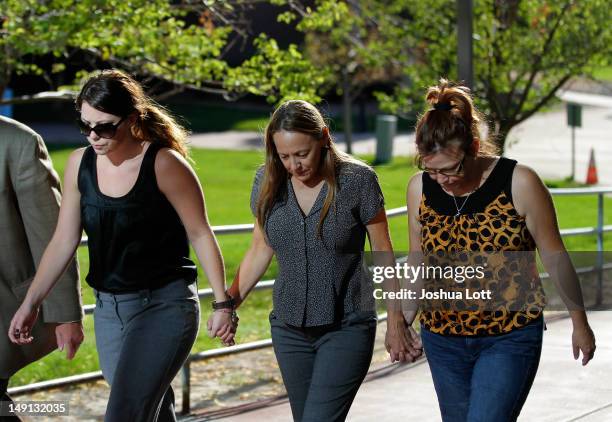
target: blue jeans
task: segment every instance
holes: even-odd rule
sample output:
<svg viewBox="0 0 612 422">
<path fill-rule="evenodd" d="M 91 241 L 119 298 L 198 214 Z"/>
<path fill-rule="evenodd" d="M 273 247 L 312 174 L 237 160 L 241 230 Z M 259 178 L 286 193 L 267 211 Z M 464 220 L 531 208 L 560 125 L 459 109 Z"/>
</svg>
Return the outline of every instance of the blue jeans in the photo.
<svg viewBox="0 0 612 422">
<path fill-rule="evenodd" d="M 528 325 L 504 335 L 476 337 L 446 336 L 432 333 L 425 328 L 421 330 L 422 341 L 431 371 L 443 421 L 448 422 L 500 422 L 516 420 L 526 399 L 536 374 L 541 354 L 544 322 L 541 317 Z"/>
<path fill-rule="evenodd" d="M 372 357 L 377 322 L 375 314 L 364 312 L 355 312 L 345 316 L 341 323 L 318 327 L 302 328 L 289 326 L 278 320 L 272 311 L 270 315 L 271 331 L 274 350 L 289 398 L 294 422 L 337 422 L 344 421 L 359 388 L 367 373 Z"/>
</svg>

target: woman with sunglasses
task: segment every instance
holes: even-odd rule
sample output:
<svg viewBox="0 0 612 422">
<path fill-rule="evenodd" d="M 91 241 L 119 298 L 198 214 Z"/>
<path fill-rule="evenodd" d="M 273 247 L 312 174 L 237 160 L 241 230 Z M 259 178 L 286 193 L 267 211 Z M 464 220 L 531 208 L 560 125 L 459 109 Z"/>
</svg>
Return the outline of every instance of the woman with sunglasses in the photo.
<svg viewBox="0 0 612 422">
<path fill-rule="evenodd" d="M 64 270 L 79 244 L 83 228 L 87 234 L 90 266 L 86 280 L 93 287 L 96 297 L 94 316 L 96 340 L 101 370 L 111 388 L 105 421 L 175 421 L 174 396 L 170 383 L 187 357 L 196 338 L 199 325 L 199 305 L 196 282 L 196 267 L 189 257 L 189 241 L 193 247 L 213 289 L 218 310 L 212 315 L 214 330 L 224 333 L 233 329 L 231 305 L 225 293 L 225 278 L 222 256 L 208 221 L 201 186 L 187 161 L 186 132 L 160 107 L 144 94 L 141 85 L 122 71 L 106 70 L 87 80 L 76 100 L 81 132 L 87 137 L 91 146 L 76 150 L 70 156 L 65 171 L 64 194 L 56 231 L 42 258 L 39 269 L 23 303 L 13 318 L 9 332 L 12 341 L 19 344 L 31 343 L 30 331 L 39 312 L 39 305 Z"/>
<path fill-rule="evenodd" d="M 506 302 L 492 310 L 484 303 L 453 301 L 442 301 L 430 307 L 422 303 L 420 317 L 422 342 L 430 366 L 443 420 L 447 422 L 478 421 L 513 421 L 517 419 L 537 371 L 542 346 L 544 297 L 535 265 L 536 247 L 546 264 L 551 261 L 543 258 L 565 251 L 556 222 L 555 211 L 548 191 L 534 171 L 509 159 L 496 156 L 494 146 L 479 135 L 480 118 L 467 88 L 441 80 L 440 84 L 429 88 L 426 98 L 431 107 L 417 122 L 416 138 L 419 166 L 423 171 L 410 180 L 407 193 L 410 248 L 411 252 L 435 258 L 475 256 L 484 253 L 527 256 L 531 271 L 516 272 L 517 278 L 508 278 L 503 282 L 492 277 L 490 286 L 499 286 L 497 291 Z M 583 307 L 570 307 L 570 313 L 574 328 L 572 339 L 575 358 L 582 352 L 584 366 L 594 355 L 595 341 Z M 581 302 L 580 288 L 572 266 L 567 273 L 569 289 L 574 289 L 576 302 Z M 485 278 L 515 270 L 502 260 L 502 267 L 490 269 Z M 407 322 L 412 324 L 416 311 L 406 314 Z M 528 273 L 533 275 L 528 284 L 520 282 Z M 556 270 L 550 265 L 545 268 L 551 273 Z"/>
</svg>

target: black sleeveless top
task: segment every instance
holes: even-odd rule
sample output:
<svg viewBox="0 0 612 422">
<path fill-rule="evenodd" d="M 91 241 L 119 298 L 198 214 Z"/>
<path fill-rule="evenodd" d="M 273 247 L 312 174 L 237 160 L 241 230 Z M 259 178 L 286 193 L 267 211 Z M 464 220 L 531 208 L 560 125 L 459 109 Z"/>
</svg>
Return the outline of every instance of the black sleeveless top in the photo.
<svg viewBox="0 0 612 422">
<path fill-rule="evenodd" d="M 152 143 L 145 152 L 136 182 L 130 191 L 125 195 L 117 198 L 104 195 L 99 189 L 97 177 L 96 155 L 92 147 L 88 147 L 83 154 L 78 175 L 78 187 L 81 194 L 81 218 L 84 229 L 89 239 L 89 273 L 86 278 L 89 285 L 100 291 L 115 293 L 125 293 L 148 289 L 159 288 L 171 282 L 182 278 L 190 282 L 196 280 L 197 272 L 194 262 L 189 259 L 189 245 L 186 233 L 178 215 L 168 200 L 158 188 L 154 167 L 156 154 L 162 146 Z"/>
<path fill-rule="evenodd" d="M 546 303 L 544 293 L 535 264 L 536 244 L 527 227 L 525 220 L 514 208 L 511 189 L 513 172 L 517 161 L 501 157 L 481 187 L 467 197 L 456 197 L 457 204 L 426 172 L 422 177 L 423 188 L 419 212 L 419 220 L 421 224 L 421 249 L 425 254 L 446 253 L 455 253 L 463 251 L 486 252 L 534 251 L 532 257 L 530 253 L 517 255 L 524 258 L 516 271 L 507 271 L 505 262 L 500 262 L 500 269 L 491 264 L 487 269 L 493 273 L 504 272 L 513 275 L 503 277 L 503 296 L 506 300 L 503 305 L 493 311 L 486 306 L 478 310 L 469 310 L 469 305 L 458 300 L 443 304 L 435 310 L 425 309 L 421 312 L 420 321 L 426 329 L 437 334 L 471 336 L 503 334 L 526 325 L 539 317 Z M 476 290 L 483 287 L 478 281 L 469 281 L 474 285 L 465 285 Z M 495 276 L 484 282 L 497 283 Z"/>
</svg>

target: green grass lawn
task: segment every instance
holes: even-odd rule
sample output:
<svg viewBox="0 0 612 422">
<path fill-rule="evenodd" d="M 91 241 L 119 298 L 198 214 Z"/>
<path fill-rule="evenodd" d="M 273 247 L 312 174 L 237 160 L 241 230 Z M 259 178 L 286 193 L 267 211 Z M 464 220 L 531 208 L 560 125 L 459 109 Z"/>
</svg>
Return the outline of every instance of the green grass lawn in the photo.
<svg viewBox="0 0 612 422">
<path fill-rule="evenodd" d="M 602 67 L 598 69 L 593 72 L 593 77 L 598 80 L 608 82 L 612 82 L 612 66 L 605 66 L 607 67 Z"/>
<path fill-rule="evenodd" d="M 192 153 L 197 174 L 204 188 L 210 221 L 214 225 L 253 223 L 249 205 L 250 191 L 255 170 L 263 160 L 263 153 L 195 149 Z M 20 385 L 80 373 L 98 370 L 92 317 L 88 315 L 85 319 L 86 339 L 73 362 L 66 361 L 60 353 L 56 352 L 22 370 L 11 379 L 11 386 Z M 240 311 L 241 319 L 237 341 L 241 343 L 269 337 L 268 314 L 271 308 L 271 295 L 269 291 L 253 292 Z M 392 163 L 376 167 L 385 197 L 387 209 L 404 206 L 407 181 L 416 171 L 411 158 L 396 158 Z M 560 228 L 595 226 L 597 197 L 593 196 L 554 197 Z M 228 281 L 232 280 L 239 263 L 250 242 L 250 235 L 229 235 L 218 237 L 226 264 Z M 406 251 L 408 247 L 406 216 L 390 219 L 390 227 L 395 251 Z M 219 341 L 209 339 L 204 330 L 210 307 L 209 301 L 203 301 L 202 306 L 201 331 L 193 351 L 200 351 L 220 346 Z M 586 251 L 595 249 L 595 236 L 566 238 L 566 244 L 569 250 Z M 72 149 L 55 149 L 51 153 L 55 168 L 62 176 L 67 158 Z M 86 248 L 79 248 L 78 253 L 82 279 L 87 275 L 88 259 Z M 86 304 L 94 302 L 91 290 L 83 281 L 83 297 Z M 274 278 L 276 266 L 273 262 L 264 279 Z M 200 267 L 200 288 L 208 286 Z M 608 237 L 605 243 L 605 250 L 612 250 L 612 238 Z M 612 210 L 612 198 L 605 198 L 606 209 Z M 612 224 L 612 212 L 607 212 L 605 224 Z M 371 161 L 371 157 L 363 157 Z"/>
</svg>

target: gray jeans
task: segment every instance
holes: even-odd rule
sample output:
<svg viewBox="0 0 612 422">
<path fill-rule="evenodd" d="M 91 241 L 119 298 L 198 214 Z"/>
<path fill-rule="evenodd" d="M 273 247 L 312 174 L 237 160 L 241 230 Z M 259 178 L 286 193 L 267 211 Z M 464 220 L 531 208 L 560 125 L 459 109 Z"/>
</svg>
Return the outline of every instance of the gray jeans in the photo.
<svg viewBox="0 0 612 422">
<path fill-rule="evenodd" d="M 105 417 L 105 422 L 176 421 L 174 409 L 174 395 L 170 384 L 189 354 L 199 329 L 199 306 L 196 283 L 188 284 L 183 280 L 178 280 L 158 289 L 117 295 L 96 291 L 96 305 L 94 317 L 96 340 L 101 370 L 111 389 Z"/>
<path fill-rule="evenodd" d="M 307 422 L 335 422 L 344 421 L 359 388 L 367 373 L 372 357 L 377 323 L 375 314 L 368 312 L 355 312 L 348 315 L 339 323 L 321 327 L 302 328 L 289 326 L 278 320 L 272 311 L 270 315 L 271 331 L 274 350 L 289 398 L 294 421 Z"/>
</svg>

